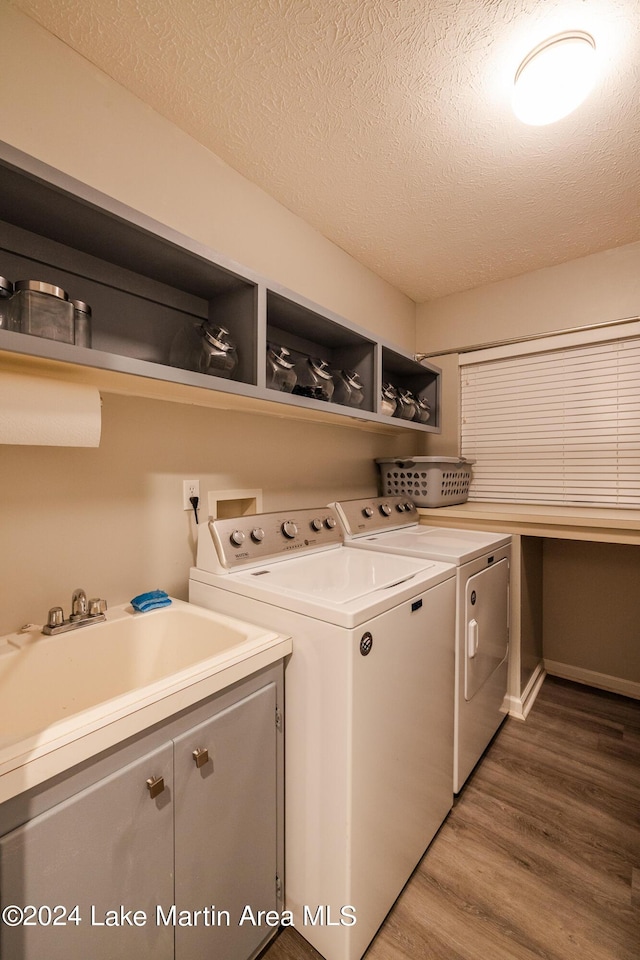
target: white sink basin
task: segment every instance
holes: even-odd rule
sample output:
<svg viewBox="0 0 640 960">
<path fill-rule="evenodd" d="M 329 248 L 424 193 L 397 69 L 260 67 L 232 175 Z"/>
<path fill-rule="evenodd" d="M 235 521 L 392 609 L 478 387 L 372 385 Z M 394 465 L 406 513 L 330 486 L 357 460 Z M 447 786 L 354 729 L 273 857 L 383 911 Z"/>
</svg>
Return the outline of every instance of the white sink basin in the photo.
<svg viewBox="0 0 640 960">
<path fill-rule="evenodd" d="M 146 613 L 135 613 L 131 607 L 119 607 L 107 612 L 107 620 L 51 637 L 42 635 L 38 626 L 0 639 L 0 801 L 46 778 L 95 753 L 278 660 L 291 650 L 291 642 L 275 633 L 175 599 L 170 606 Z M 39 761 L 42 775 L 34 770 L 34 761 Z"/>
</svg>

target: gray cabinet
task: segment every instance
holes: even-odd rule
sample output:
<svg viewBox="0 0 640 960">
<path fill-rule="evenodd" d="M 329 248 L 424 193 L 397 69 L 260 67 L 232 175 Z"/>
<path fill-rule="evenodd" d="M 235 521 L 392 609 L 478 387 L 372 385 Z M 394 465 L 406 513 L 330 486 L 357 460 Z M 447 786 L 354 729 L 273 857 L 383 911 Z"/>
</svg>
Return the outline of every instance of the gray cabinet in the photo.
<svg viewBox="0 0 640 960">
<path fill-rule="evenodd" d="M 28 156 L 0 142 L 0 274 L 12 281 L 35 279 L 64 288 L 72 299 L 85 301 L 92 307 L 93 341 L 91 349 L 0 328 L 0 351 L 62 364 L 80 365 L 92 372 L 99 387 L 106 381 L 100 371 L 126 376 L 130 393 L 151 396 L 149 382 L 160 381 L 192 388 L 191 402 L 214 406 L 210 394 L 237 395 L 238 409 L 246 409 L 246 398 L 259 402 L 257 409 L 291 415 L 320 419 L 338 415 L 345 424 L 434 432 L 440 431 L 440 369 L 415 359 L 349 321 L 258 275 L 221 255 Z M 363 386 L 361 407 L 281 392 L 267 386 L 266 369 L 268 345 L 271 341 L 289 349 L 295 360 L 309 355 L 326 361 L 332 370 L 357 372 Z M 208 319 L 227 328 L 237 347 L 239 362 L 229 379 L 171 366 L 171 343 L 185 325 L 199 326 Z M 387 417 L 381 410 L 381 386 L 388 380 L 429 400 L 432 417 L 427 425 Z"/>
<path fill-rule="evenodd" d="M 0 839 L 0 900 L 3 909 L 14 904 L 25 910 L 25 922 L 17 927 L 0 924 L 0 956 L 17 960 L 68 960 L 73 957 L 91 957 L 95 960 L 129 956 L 144 960 L 170 960 L 173 956 L 173 930 L 147 922 L 144 926 L 106 926 L 107 911 L 133 908 L 155 918 L 156 903 L 173 902 L 173 872 L 172 745 L 166 744 L 27 823 Z M 145 782 L 149 776 L 164 776 L 166 787 L 159 800 L 151 800 Z"/>
<path fill-rule="evenodd" d="M 213 904 L 213 926 L 177 926 L 175 932 L 176 960 L 197 960 L 209 956 L 233 960 L 247 960 L 261 944 L 269 929 L 247 921 L 238 926 L 245 905 L 250 905 L 255 912 L 277 910 L 276 883 L 277 820 L 276 813 L 276 707 L 275 686 L 266 687 L 184 734 L 175 741 L 175 882 L 177 910 L 190 911 Z M 205 749 L 208 759 L 200 766 L 195 765 Z"/>
<path fill-rule="evenodd" d="M 64 782 L 50 787 L 53 800 L 61 791 L 71 794 L 5 834 L 0 840 L 0 904 L 3 909 L 15 905 L 24 911 L 21 925 L 0 924 L 0 956 L 9 960 L 65 960 L 80 956 L 100 960 L 199 960 L 206 956 L 245 960 L 256 953 L 276 929 L 250 922 L 238 924 L 246 904 L 255 912 L 282 910 L 277 878 L 282 872 L 281 735 L 276 724 L 282 670 L 281 664 L 167 723 L 97 763 L 93 778 L 106 766 L 111 772 L 74 792 L 74 782 L 87 776 L 87 770 L 73 775 L 68 790 Z M 36 794 L 22 803 L 22 819 L 44 802 Z M 150 788 L 163 777 L 158 794 Z"/>
</svg>

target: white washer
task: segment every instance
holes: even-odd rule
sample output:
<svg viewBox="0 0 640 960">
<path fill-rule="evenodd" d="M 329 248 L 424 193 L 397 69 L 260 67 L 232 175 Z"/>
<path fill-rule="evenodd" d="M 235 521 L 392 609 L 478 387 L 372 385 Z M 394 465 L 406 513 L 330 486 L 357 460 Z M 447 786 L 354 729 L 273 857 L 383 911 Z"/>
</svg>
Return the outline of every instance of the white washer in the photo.
<svg viewBox="0 0 640 960">
<path fill-rule="evenodd" d="M 285 668 L 285 841 L 286 857 L 285 902 L 299 932 L 328 960 L 359 960 L 453 804 L 452 782 L 455 567 L 442 562 L 343 549 L 343 536 L 333 510 L 322 508 L 210 521 L 200 527 L 197 564 L 190 574 L 190 601 L 275 629 L 293 637 L 293 652 Z"/>
<path fill-rule="evenodd" d="M 512 537 L 491 532 L 435 527 L 421 524 L 414 504 L 405 497 L 384 497 L 371 499 L 344 501 L 331 505 L 336 511 L 345 530 L 345 546 L 409 556 L 435 559 L 455 564 L 457 569 L 455 699 L 454 735 L 453 792 L 459 792 L 507 713 L 509 622 L 509 575 Z"/>
</svg>

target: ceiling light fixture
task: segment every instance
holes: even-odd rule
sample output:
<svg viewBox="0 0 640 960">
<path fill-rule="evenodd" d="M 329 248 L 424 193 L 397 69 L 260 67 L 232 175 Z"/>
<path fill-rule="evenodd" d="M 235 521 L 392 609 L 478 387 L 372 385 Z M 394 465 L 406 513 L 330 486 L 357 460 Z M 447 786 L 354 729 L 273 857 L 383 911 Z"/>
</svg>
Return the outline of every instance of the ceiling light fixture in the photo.
<svg viewBox="0 0 640 960">
<path fill-rule="evenodd" d="M 524 123 L 532 125 L 546 125 L 565 117 L 580 105 L 588 95 L 595 81 L 595 40 L 588 34 L 581 31 L 573 31 L 555 35 L 534 48 L 521 63 L 515 75 L 512 103 L 515 115 Z"/>
</svg>

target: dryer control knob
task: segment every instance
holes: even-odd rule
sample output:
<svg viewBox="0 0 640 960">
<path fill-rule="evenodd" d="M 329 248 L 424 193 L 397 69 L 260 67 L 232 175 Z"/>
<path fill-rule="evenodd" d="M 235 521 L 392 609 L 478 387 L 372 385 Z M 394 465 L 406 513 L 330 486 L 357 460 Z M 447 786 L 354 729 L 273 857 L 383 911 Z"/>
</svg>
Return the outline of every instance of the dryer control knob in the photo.
<svg viewBox="0 0 640 960">
<path fill-rule="evenodd" d="M 407 501 L 404 506 L 406 511 L 410 512 L 414 511 L 415 507 L 412 501 Z"/>
<path fill-rule="evenodd" d="M 332 516 L 328 516 L 325 520 L 324 522 L 327 529 L 331 530 L 331 529 L 335 528 L 336 524 L 336 519 Z"/>
<path fill-rule="evenodd" d="M 238 547 L 241 546 L 245 539 L 245 535 L 243 531 L 236 529 L 231 533 L 230 538 L 231 544 Z"/>
<path fill-rule="evenodd" d="M 311 523 L 311 529 L 316 531 L 316 534 L 320 530 L 322 530 L 322 520 L 318 517 L 314 517 Z"/>
<path fill-rule="evenodd" d="M 391 515 L 391 508 L 388 503 L 382 503 L 379 508 L 381 514 L 387 517 Z"/>
<path fill-rule="evenodd" d="M 298 531 L 297 527 L 294 521 L 288 520 L 283 523 L 281 528 L 283 535 L 289 539 L 294 539 Z"/>
<path fill-rule="evenodd" d="M 374 512 L 372 507 L 368 506 L 362 510 L 363 515 L 367 518 L 371 518 L 372 517 Z"/>
<path fill-rule="evenodd" d="M 403 503 L 397 503 L 396 506 L 397 511 L 401 513 L 405 511 L 407 506 Z"/>
<path fill-rule="evenodd" d="M 256 527 L 251 532 L 251 539 L 256 543 L 261 543 L 265 536 L 263 528 Z"/>
</svg>

